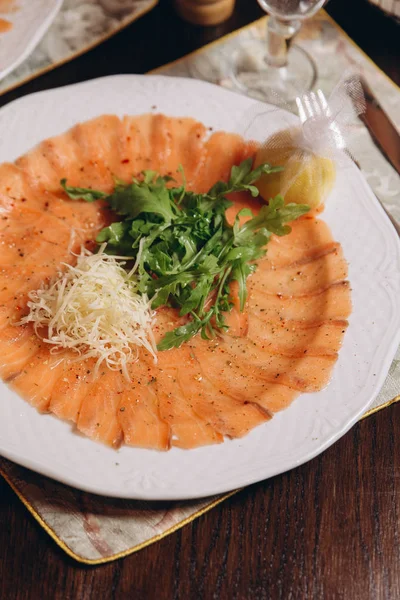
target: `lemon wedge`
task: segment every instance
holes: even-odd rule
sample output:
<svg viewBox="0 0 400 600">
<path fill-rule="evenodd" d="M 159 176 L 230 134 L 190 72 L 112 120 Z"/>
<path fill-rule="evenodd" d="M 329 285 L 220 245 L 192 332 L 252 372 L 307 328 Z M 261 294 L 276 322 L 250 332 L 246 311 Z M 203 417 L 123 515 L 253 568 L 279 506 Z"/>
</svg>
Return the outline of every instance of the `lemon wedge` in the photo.
<svg viewBox="0 0 400 600">
<path fill-rule="evenodd" d="M 281 172 L 261 176 L 256 185 L 262 198 L 268 200 L 278 194 L 283 194 L 286 203 L 308 204 L 311 208 L 315 208 L 325 201 L 332 189 L 335 181 L 336 173 L 335 164 L 331 159 L 319 156 L 306 150 L 296 147 L 294 141 L 297 130 L 290 129 L 279 132 L 268 139 L 267 143 L 258 150 L 255 159 L 254 168 L 267 162 L 274 166 L 281 166 L 285 169 Z"/>
</svg>

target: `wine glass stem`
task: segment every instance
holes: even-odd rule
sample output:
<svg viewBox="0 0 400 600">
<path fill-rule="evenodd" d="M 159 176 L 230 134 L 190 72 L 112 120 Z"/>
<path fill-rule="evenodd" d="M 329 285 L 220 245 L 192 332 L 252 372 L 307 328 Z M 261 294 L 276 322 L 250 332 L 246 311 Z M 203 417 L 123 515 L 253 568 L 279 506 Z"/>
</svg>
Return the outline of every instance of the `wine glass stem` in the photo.
<svg viewBox="0 0 400 600">
<path fill-rule="evenodd" d="M 284 20 L 270 16 L 267 26 L 267 49 L 266 62 L 271 66 L 278 67 L 284 67 L 287 63 L 287 56 L 291 41 L 293 37 L 298 31 L 301 25 L 300 21 L 296 20 Z"/>
</svg>

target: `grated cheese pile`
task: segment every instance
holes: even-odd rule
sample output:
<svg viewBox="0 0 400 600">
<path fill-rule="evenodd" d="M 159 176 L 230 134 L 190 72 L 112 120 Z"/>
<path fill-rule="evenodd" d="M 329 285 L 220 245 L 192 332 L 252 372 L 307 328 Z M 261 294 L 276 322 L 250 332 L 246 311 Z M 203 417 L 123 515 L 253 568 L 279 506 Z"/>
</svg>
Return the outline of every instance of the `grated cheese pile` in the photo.
<svg viewBox="0 0 400 600">
<path fill-rule="evenodd" d="M 97 358 L 95 374 L 103 362 L 112 370 L 121 370 L 129 380 L 127 365 L 138 358 L 138 347 L 144 347 L 151 353 L 156 361 L 156 345 L 152 331 L 153 314 L 148 297 L 137 293 L 137 281 L 133 276 L 139 260 L 128 274 L 123 267 L 126 263 L 123 257 L 110 256 L 104 253 L 104 243 L 96 255 L 83 248 L 75 266 L 64 264 L 67 270 L 59 274 L 59 278 L 47 287 L 30 292 L 28 306 L 30 313 L 21 320 L 21 324 L 32 322 L 36 333 L 43 341 L 53 345 L 52 352 L 65 348 L 77 351 L 82 359 L 93 357 Z M 45 327 L 48 329 L 47 338 L 42 336 L 40 330 Z"/>
</svg>

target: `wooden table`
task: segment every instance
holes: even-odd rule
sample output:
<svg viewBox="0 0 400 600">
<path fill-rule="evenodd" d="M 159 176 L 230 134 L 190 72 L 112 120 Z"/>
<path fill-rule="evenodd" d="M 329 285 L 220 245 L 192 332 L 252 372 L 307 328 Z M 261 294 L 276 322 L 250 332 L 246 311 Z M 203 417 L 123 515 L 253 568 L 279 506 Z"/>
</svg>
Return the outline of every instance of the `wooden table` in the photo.
<svg viewBox="0 0 400 600">
<path fill-rule="evenodd" d="M 343 599 L 356 600 L 400 598 L 400 405 L 395 405 L 361 422 L 325 453 L 302 467 L 246 489 L 180 531 L 126 559 L 95 568 L 82 567 L 67 557 L 35 522 L 4 481 L 0 480 L 0 600 L 58 600 L 121 599 L 254 599 Z M 162 3 L 151 13 L 96 49 L 0 98 L 0 105 L 30 92 L 118 72 L 142 73 L 175 59 L 206 43 L 263 15 L 255 0 L 237 0 L 237 8 L 231 20 L 217 28 L 205 29 L 182 25 L 167 0 Z M 332 0 L 327 10 L 387 74 L 400 84 L 399 46 L 399 26 L 362 0 Z"/>
</svg>

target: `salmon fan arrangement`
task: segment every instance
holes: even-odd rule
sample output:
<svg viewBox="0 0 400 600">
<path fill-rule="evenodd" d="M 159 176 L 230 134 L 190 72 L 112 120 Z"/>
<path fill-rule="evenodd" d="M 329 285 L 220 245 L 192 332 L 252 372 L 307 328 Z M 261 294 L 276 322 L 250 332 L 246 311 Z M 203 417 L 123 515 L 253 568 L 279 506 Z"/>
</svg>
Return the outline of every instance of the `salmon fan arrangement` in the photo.
<svg viewBox="0 0 400 600">
<path fill-rule="evenodd" d="M 75 264 L 82 245 L 94 251 L 96 235 L 116 218 L 102 199 L 90 203 L 69 198 L 59 181 L 66 179 L 69 186 L 92 188 L 110 194 L 117 180 L 127 182 L 147 169 L 182 181 L 182 164 L 188 190 L 204 193 L 219 181 L 227 181 L 232 167 L 255 156 L 256 146 L 231 133 L 212 132 L 196 120 L 170 118 L 163 115 L 146 115 L 131 117 L 104 116 L 77 125 L 63 135 L 46 140 L 13 163 L 0 165 L 1 268 L 0 273 L 0 375 L 7 384 L 38 410 L 72 422 L 78 430 L 93 439 L 118 448 L 121 444 L 164 451 L 174 446 L 186 449 L 223 442 L 225 437 L 238 438 L 273 417 L 274 413 L 285 408 L 302 392 L 316 392 L 328 384 L 341 345 L 351 307 L 346 260 L 325 223 L 314 210 L 291 223 L 292 231 L 283 237 L 272 235 L 266 255 L 257 261 L 257 268 L 248 278 L 245 306 L 241 307 L 232 284 L 232 308 L 226 315 L 227 328 L 207 340 L 198 333 L 179 346 L 157 352 L 157 363 L 150 352 L 140 347 L 138 357 L 127 365 L 128 377 L 119 371 L 101 367 L 94 377 L 96 358 L 90 357 L 78 360 L 75 351 L 52 352 L 51 345 L 35 333 L 32 323 L 19 324 L 27 312 L 29 293 L 54 280 L 65 264 Z M 163 306 L 156 308 L 153 331 L 157 342 L 170 330 L 183 322 L 178 310 Z M 232 223 L 239 210 L 249 207 L 256 215 L 263 203 L 247 191 L 228 196 L 233 203 L 226 213 Z"/>
</svg>

